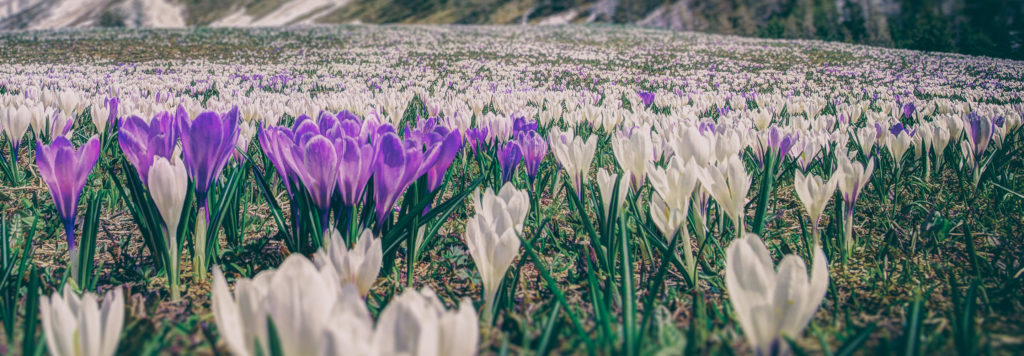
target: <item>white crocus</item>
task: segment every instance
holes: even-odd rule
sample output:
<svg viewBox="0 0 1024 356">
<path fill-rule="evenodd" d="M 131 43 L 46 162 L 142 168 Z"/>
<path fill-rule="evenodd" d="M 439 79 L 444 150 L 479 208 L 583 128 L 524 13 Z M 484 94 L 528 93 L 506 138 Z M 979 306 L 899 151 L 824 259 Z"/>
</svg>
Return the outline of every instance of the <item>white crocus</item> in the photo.
<svg viewBox="0 0 1024 356">
<path fill-rule="evenodd" d="M 713 137 L 709 137 L 702 135 L 697 127 L 692 126 L 685 129 L 681 137 L 673 140 L 670 144 L 675 155 L 684 160 L 692 159 L 696 163 L 701 166 L 706 166 L 711 161 L 712 155 L 712 150 L 715 146 Z"/>
<path fill-rule="evenodd" d="M 361 296 L 367 296 L 378 276 L 381 268 L 383 256 L 381 241 L 374 237 L 370 229 L 364 229 L 359 238 L 351 249 L 347 249 L 345 241 L 337 230 L 332 228 L 329 233 L 330 237 L 324 247 L 316 252 L 314 256 L 314 262 L 321 269 L 329 267 L 334 269 L 341 284 L 355 284 Z"/>
<path fill-rule="evenodd" d="M 598 170 L 597 176 L 597 180 L 599 191 L 602 201 L 602 207 L 606 213 L 610 212 L 612 205 L 612 197 L 614 193 L 615 185 L 620 175 L 617 174 L 613 175 L 606 169 L 602 168 Z M 619 184 L 619 189 L 617 199 L 615 206 L 619 209 L 622 208 L 626 200 L 629 185 L 624 182 Z"/>
<path fill-rule="evenodd" d="M 630 178 L 630 185 L 633 191 L 638 191 L 643 184 L 646 177 L 646 173 L 648 162 L 653 159 L 653 154 L 654 150 L 649 128 L 638 128 L 628 136 L 615 136 L 611 140 L 614 155 L 620 167 L 627 173 Z"/>
<path fill-rule="evenodd" d="M 169 267 L 171 294 L 173 299 L 177 299 L 180 294 L 178 282 L 178 226 L 188 189 L 188 178 L 185 166 L 180 157 L 175 154 L 173 166 L 166 158 L 157 156 L 149 170 L 149 175 L 147 184 L 151 195 L 164 223 L 164 235 L 167 240 L 167 250 L 169 254 Z"/>
<path fill-rule="evenodd" d="M 238 355 L 256 355 L 256 344 L 263 350 L 269 350 L 270 343 L 268 320 L 273 321 L 281 350 L 284 355 L 319 355 L 324 346 L 328 328 L 339 321 L 331 319 L 330 311 L 339 303 L 353 300 L 343 297 L 345 293 L 359 293 L 353 288 L 340 288 L 332 269 L 318 270 L 313 263 L 300 254 L 293 254 L 286 259 L 278 269 L 261 272 L 251 280 L 245 279 L 237 281 L 233 297 L 228 290 L 226 281 L 219 268 L 215 267 L 212 294 L 212 307 L 215 319 L 222 336 L 232 353 Z"/>
<path fill-rule="evenodd" d="M 108 123 L 112 109 L 108 101 L 102 100 L 98 100 L 90 105 L 90 112 L 91 120 L 97 131 L 101 134 L 106 133 Z"/>
<path fill-rule="evenodd" d="M 794 187 L 797 195 L 812 221 L 812 232 L 816 244 L 818 241 L 818 230 L 819 220 L 829 202 L 834 194 L 837 187 L 837 179 L 840 175 L 834 173 L 828 181 L 823 181 L 822 178 L 814 175 L 805 175 L 799 170 L 795 173 L 794 182 Z"/>
<path fill-rule="evenodd" d="M 864 126 L 866 127 L 859 128 L 856 132 L 860 150 L 865 157 L 870 157 L 872 148 L 873 148 L 876 141 L 877 134 L 877 130 L 873 127 L 869 126 Z"/>
<path fill-rule="evenodd" d="M 857 200 L 870 179 L 874 169 L 874 160 L 869 161 L 867 167 L 863 166 L 860 162 L 852 162 L 846 155 L 840 154 L 836 154 L 837 170 L 834 174 L 838 176 L 837 182 L 837 186 L 844 201 L 844 250 L 848 257 L 852 250 L 853 244 L 852 233 L 854 210 L 854 206 Z"/>
<path fill-rule="evenodd" d="M 739 233 L 738 236 L 742 236 L 744 229 L 743 219 L 747 196 L 751 183 L 751 178 L 747 173 L 743 164 L 738 156 L 731 156 L 724 161 L 705 168 L 699 178 L 701 183 L 714 199 L 722 211 L 731 218 Z"/>
<path fill-rule="evenodd" d="M 776 270 L 768 250 L 759 237 L 751 233 L 731 243 L 727 250 L 726 263 L 726 283 L 730 299 L 747 340 L 756 354 L 767 355 L 777 349 L 781 355 L 788 352 L 787 344 L 781 336 L 798 337 L 814 315 L 826 293 L 829 282 L 826 257 L 820 246 L 815 245 L 812 270 L 809 279 L 804 261 L 796 255 L 786 255 Z"/>
<path fill-rule="evenodd" d="M 528 194 L 515 188 L 507 182 L 497 196 L 489 190 L 485 191 L 482 197 L 476 192 L 474 200 L 476 214 L 466 222 L 465 240 L 471 256 L 480 274 L 485 294 L 485 317 L 490 318 L 494 299 L 508 269 L 519 252 L 520 240 L 518 235 L 522 230 L 522 226 L 529 208 Z"/>
<path fill-rule="evenodd" d="M 903 158 L 912 143 L 912 138 L 903 130 L 896 136 L 888 135 L 886 142 L 886 147 L 892 156 L 896 167 L 898 170 L 902 165 Z"/>
<path fill-rule="evenodd" d="M 935 166 L 936 171 L 941 171 L 941 167 L 944 160 L 945 150 L 951 139 L 951 133 L 944 123 L 944 122 L 937 121 L 932 126 L 932 146 L 936 157 Z"/>
<path fill-rule="evenodd" d="M 696 260 L 693 251 L 690 233 L 685 224 L 689 212 L 691 199 L 696 186 L 700 170 L 691 158 L 684 161 L 678 156 L 672 158 L 667 168 L 652 167 L 649 173 L 651 183 L 656 193 L 652 195 L 651 215 L 656 225 L 668 241 L 672 241 L 677 231 L 681 233 L 683 253 L 690 280 L 694 281 L 696 277 Z M 698 245 L 703 242 L 698 234 Z"/>
<path fill-rule="evenodd" d="M 33 115 L 29 107 L 24 105 L 6 107 L 5 113 L 0 116 L 0 128 L 14 147 L 19 146 L 30 125 Z"/>
<path fill-rule="evenodd" d="M 596 151 L 597 141 L 596 135 L 593 135 L 585 141 L 579 137 L 572 137 L 565 140 L 553 131 L 549 140 L 552 152 L 559 163 L 570 177 L 576 190 L 576 194 L 581 197 L 583 186 L 586 182 L 588 173 Z"/>
<path fill-rule="evenodd" d="M 472 308 L 472 303 L 465 298 L 457 311 L 448 311 L 430 288 L 425 288 L 420 291 L 408 290 L 393 299 L 381 313 L 372 340 L 375 350 L 382 355 L 405 355 L 428 356 L 438 355 L 453 356 L 470 356 L 476 353 L 479 330 L 476 315 Z"/>
<path fill-rule="evenodd" d="M 80 297 L 72 292 L 71 286 L 65 285 L 63 295 L 55 293 L 51 296 L 40 296 L 40 319 L 50 355 L 61 356 L 106 356 L 115 355 L 124 320 L 124 300 L 121 288 L 115 288 L 104 295 L 101 306 L 98 302 L 96 295 L 87 292 Z"/>
</svg>

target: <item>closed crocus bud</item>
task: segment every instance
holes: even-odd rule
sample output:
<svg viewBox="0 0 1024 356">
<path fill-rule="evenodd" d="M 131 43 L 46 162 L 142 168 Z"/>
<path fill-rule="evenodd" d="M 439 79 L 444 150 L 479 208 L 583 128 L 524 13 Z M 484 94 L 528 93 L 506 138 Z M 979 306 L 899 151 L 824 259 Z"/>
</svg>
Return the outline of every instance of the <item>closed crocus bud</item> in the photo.
<svg viewBox="0 0 1024 356">
<path fill-rule="evenodd" d="M 373 343 L 377 351 L 382 355 L 406 355 L 429 356 L 440 355 L 441 333 L 438 326 L 440 320 L 438 309 L 443 309 L 432 290 L 428 288 L 422 291 L 408 290 L 393 299 L 380 314 L 373 338 Z"/>
<path fill-rule="evenodd" d="M 949 143 L 952 135 L 944 123 L 936 122 L 932 127 L 932 144 L 933 150 L 936 156 L 936 169 L 941 169 L 945 154 L 945 150 Z"/>
<path fill-rule="evenodd" d="M 518 235 L 522 230 L 523 223 L 529 210 L 529 199 L 527 193 L 516 189 L 507 183 L 497 195 L 488 190 L 481 196 L 475 194 L 474 202 L 476 214 L 466 222 L 465 242 L 481 276 L 485 294 L 485 315 L 490 317 L 494 299 L 508 269 L 519 252 L 520 242 Z"/>
<path fill-rule="evenodd" d="M 60 356 L 109 356 L 115 353 L 123 326 L 124 314 L 124 301 L 121 288 L 116 288 L 106 293 L 100 306 L 94 294 L 88 292 L 80 297 L 73 293 L 70 286 L 65 285 L 63 295 L 56 293 L 49 297 L 40 296 L 40 319 L 46 339 L 47 348 L 51 355 Z"/>
<path fill-rule="evenodd" d="M 596 135 L 592 135 L 586 142 L 579 137 L 573 137 L 570 133 L 568 138 L 561 136 L 558 132 L 553 130 L 549 138 L 552 152 L 561 166 L 565 168 L 566 173 L 569 174 L 575 188 L 578 196 L 582 198 L 582 189 L 587 180 L 587 176 L 596 151 L 597 141 Z"/>
<path fill-rule="evenodd" d="M 364 297 L 368 294 L 378 276 L 382 263 L 382 248 L 380 239 L 375 238 L 370 229 L 365 229 L 351 250 L 347 248 L 344 240 L 339 232 L 332 228 L 329 234 L 330 238 L 325 246 L 314 255 L 314 261 L 319 268 L 333 268 L 341 284 L 355 284 L 360 295 Z"/>
<path fill-rule="evenodd" d="M 886 142 L 886 146 L 893 158 L 897 167 L 901 166 L 903 158 L 912 143 L 912 139 L 908 134 L 906 130 L 903 130 L 895 135 L 889 136 Z"/>
<path fill-rule="evenodd" d="M 857 135 L 857 140 L 862 153 L 866 156 L 870 156 L 871 151 L 876 141 L 877 130 L 872 127 L 868 126 L 857 129 L 856 133 Z"/>
<path fill-rule="evenodd" d="M 188 176 L 184 164 L 179 156 L 175 155 L 173 159 L 173 163 L 164 157 L 156 156 L 153 164 L 149 169 L 148 182 L 147 182 L 150 193 L 164 222 L 168 238 L 173 242 L 176 237 L 177 228 L 187 193 L 188 183 Z"/>
<path fill-rule="evenodd" d="M 820 177 L 812 175 L 804 175 L 804 173 L 798 170 L 795 174 L 794 181 L 794 185 L 797 195 L 811 219 L 813 227 L 813 234 L 817 234 L 819 219 L 833 195 L 837 187 L 837 182 L 838 174 L 833 174 L 831 179 L 827 181 L 823 181 Z"/>
<path fill-rule="evenodd" d="M 776 270 L 767 247 L 757 235 L 749 234 L 730 243 L 727 251 L 726 262 L 726 283 L 730 299 L 743 331 L 756 355 L 788 354 L 788 344 L 781 336 L 798 337 L 814 315 L 825 295 L 829 282 L 826 257 L 820 246 L 815 245 L 813 266 L 809 279 L 804 261 L 796 255 L 786 255 Z"/>
<path fill-rule="evenodd" d="M 620 167 L 627 173 L 630 178 L 629 182 L 633 191 L 638 191 L 643 184 L 646 177 L 647 162 L 653 159 L 653 147 L 650 130 L 649 128 L 635 128 L 634 132 L 612 137 L 611 141 L 614 155 Z"/>
<path fill-rule="evenodd" d="M 729 216 L 741 232 L 743 231 L 743 219 L 744 211 L 747 201 L 747 196 L 751 183 L 751 178 L 747 173 L 743 164 L 738 156 L 731 156 L 727 160 L 703 169 L 698 177 L 701 183 L 714 199 L 722 210 Z"/>
<path fill-rule="evenodd" d="M 164 235 L 167 241 L 169 278 L 172 298 L 177 299 L 181 293 L 178 287 L 178 238 L 177 233 L 184 202 L 188 192 L 188 178 L 184 164 L 179 156 L 175 153 L 173 166 L 165 157 L 156 156 L 153 165 L 149 168 L 148 187 L 151 195 L 164 223 Z"/>
<path fill-rule="evenodd" d="M 597 176 L 597 180 L 599 191 L 602 201 L 602 206 L 605 212 L 610 212 L 612 204 L 613 191 L 619 175 L 613 175 L 606 169 L 603 168 L 598 170 Z M 629 185 L 624 182 L 619 184 L 618 198 L 616 202 L 616 207 L 621 209 L 625 201 L 628 192 L 627 190 Z"/>
<path fill-rule="evenodd" d="M 461 301 L 457 311 L 445 311 L 441 316 L 439 322 L 440 335 L 441 339 L 440 344 L 440 354 L 452 356 L 471 356 L 476 354 L 479 337 L 479 327 L 477 315 L 473 307 L 472 301 L 467 298 Z"/>
<path fill-rule="evenodd" d="M 8 107 L 3 115 L 0 115 L 0 127 L 10 143 L 12 148 L 12 152 L 16 152 L 31 123 L 32 114 L 27 106 L 22 105 L 20 106 L 12 106 Z"/>
</svg>

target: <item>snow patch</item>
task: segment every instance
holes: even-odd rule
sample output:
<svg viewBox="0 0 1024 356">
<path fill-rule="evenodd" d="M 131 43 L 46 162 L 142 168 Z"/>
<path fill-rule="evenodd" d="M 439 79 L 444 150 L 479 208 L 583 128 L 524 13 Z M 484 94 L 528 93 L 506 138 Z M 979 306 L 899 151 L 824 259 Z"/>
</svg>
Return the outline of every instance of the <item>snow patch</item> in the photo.
<svg viewBox="0 0 1024 356">
<path fill-rule="evenodd" d="M 214 22 L 210 26 L 221 27 L 268 27 L 283 26 L 295 24 L 313 24 L 317 19 L 330 13 L 347 4 L 350 0 L 293 0 L 280 5 L 270 13 L 259 18 L 254 18 L 246 13 L 244 8 Z"/>
</svg>

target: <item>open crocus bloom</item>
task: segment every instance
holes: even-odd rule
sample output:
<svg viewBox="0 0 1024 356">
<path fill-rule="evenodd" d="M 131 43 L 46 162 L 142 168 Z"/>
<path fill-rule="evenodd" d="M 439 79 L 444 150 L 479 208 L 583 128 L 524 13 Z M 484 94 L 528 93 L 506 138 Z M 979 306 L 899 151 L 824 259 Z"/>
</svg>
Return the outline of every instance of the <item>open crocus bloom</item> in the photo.
<svg viewBox="0 0 1024 356">
<path fill-rule="evenodd" d="M 811 319 L 824 297 L 829 283 L 827 263 L 823 250 L 817 244 L 814 248 L 813 269 L 809 279 L 804 261 L 796 255 L 786 255 L 776 270 L 767 247 L 756 234 L 748 234 L 731 243 L 727 250 L 726 269 L 726 283 L 730 298 L 745 335 L 753 350 L 760 355 L 787 354 L 788 349 L 781 336 L 798 337 Z"/>
</svg>

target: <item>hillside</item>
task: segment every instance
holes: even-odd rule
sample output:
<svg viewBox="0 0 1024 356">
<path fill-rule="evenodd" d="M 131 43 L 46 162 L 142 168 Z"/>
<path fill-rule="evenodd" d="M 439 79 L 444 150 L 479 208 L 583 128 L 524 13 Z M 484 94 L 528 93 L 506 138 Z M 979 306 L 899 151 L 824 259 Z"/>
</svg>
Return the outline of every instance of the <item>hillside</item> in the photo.
<svg viewBox="0 0 1024 356">
<path fill-rule="evenodd" d="M 232 27 L 268 27 L 292 25 L 360 23 L 491 24 L 554 24 L 599 22 L 772 38 L 808 38 L 935 51 L 957 52 L 1024 59 L 1024 20 L 1024 1 L 1010 0 L 643 0 L 632 1 L 612 0 L 0 0 L 0 29 L 47 29 L 73 27 L 95 27 L 167 28 L 191 26 Z"/>
</svg>

